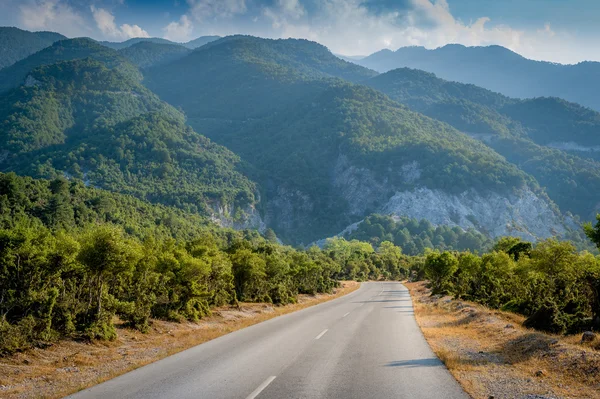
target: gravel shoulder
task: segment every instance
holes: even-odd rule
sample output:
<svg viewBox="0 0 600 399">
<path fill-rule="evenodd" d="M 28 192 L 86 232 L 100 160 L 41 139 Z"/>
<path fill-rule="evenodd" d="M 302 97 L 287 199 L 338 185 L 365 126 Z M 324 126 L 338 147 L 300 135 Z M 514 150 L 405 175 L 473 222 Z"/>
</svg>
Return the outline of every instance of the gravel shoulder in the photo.
<svg viewBox="0 0 600 399">
<path fill-rule="evenodd" d="M 118 338 L 111 342 L 96 342 L 64 340 L 45 348 L 36 348 L 0 359 L 0 398 L 59 398 L 97 384 L 168 356 L 226 334 L 272 318 L 337 298 L 358 289 L 361 284 L 354 282 L 343 282 L 341 287 L 330 295 L 322 294 L 314 296 L 301 295 L 297 304 L 282 306 L 263 304 L 242 303 L 239 307 L 224 307 L 213 310 L 213 315 L 196 323 L 178 323 L 154 320 L 150 332 L 143 334 L 138 331 L 118 326 Z"/>
<path fill-rule="evenodd" d="M 431 296 L 424 282 L 406 284 L 412 295 L 416 319 L 429 344 L 466 391 L 475 399 L 509 399 L 600 398 L 600 342 L 580 344 L 581 335 L 564 337 L 541 333 L 522 327 L 523 317 L 514 314 L 491 310 L 476 304 L 447 297 Z"/>
</svg>

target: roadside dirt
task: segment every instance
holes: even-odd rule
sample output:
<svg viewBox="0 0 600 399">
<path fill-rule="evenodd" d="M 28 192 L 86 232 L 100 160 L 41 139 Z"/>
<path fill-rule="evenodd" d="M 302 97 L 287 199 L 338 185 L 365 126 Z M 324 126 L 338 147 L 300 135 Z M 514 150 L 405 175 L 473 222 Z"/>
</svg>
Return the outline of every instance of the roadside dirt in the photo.
<svg viewBox="0 0 600 399">
<path fill-rule="evenodd" d="M 490 310 L 479 305 L 446 297 L 432 296 L 424 283 L 406 283 L 413 299 L 415 315 L 424 335 L 432 348 L 467 392 L 475 399 L 511 399 L 600 398 L 600 342 L 581 344 L 581 335 L 564 337 L 541 333 L 522 327 L 523 317 L 510 313 Z"/>
<path fill-rule="evenodd" d="M 239 308 L 229 307 L 214 309 L 212 316 L 195 323 L 176 323 L 157 320 L 153 321 L 150 332 L 145 334 L 126 328 L 118 327 L 118 338 L 111 342 L 81 342 L 65 340 L 44 349 L 37 348 L 0 359 L 0 398 L 59 398 L 117 376 L 186 349 L 226 334 L 266 320 L 340 297 L 357 289 L 360 284 L 355 282 L 342 282 L 342 287 L 330 295 L 300 296 L 298 303 L 284 306 L 275 306 L 268 304 L 241 303 Z"/>
</svg>

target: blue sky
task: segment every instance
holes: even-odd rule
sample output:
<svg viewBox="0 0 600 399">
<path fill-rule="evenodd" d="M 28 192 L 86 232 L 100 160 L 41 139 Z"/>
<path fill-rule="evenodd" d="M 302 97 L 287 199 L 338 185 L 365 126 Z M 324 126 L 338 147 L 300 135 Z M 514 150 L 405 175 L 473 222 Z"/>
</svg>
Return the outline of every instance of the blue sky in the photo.
<svg viewBox="0 0 600 399">
<path fill-rule="evenodd" d="M 101 40 L 121 41 L 132 37 L 145 36 L 163 37 L 176 41 L 186 41 L 202 35 L 245 33 L 266 37 L 300 37 L 317 41 L 327 46 L 334 52 L 347 55 L 365 55 L 384 48 L 396 49 L 403 46 L 416 45 L 435 48 L 451 42 L 469 45 L 503 45 L 529 58 L 566 63 L 600 59 L 600 1 L 596 0 L 0 0 L 0 24 L 31 30 L 48 30 L 57 31 L 70 37 L 87 36 Z"/>
</svg>

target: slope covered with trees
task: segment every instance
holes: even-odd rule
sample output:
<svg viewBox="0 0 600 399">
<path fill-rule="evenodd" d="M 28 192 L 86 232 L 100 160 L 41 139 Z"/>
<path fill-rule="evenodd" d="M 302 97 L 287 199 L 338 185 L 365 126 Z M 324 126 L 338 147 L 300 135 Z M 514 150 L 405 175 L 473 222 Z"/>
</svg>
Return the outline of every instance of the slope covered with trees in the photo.
<svg viewBox="0 0 600 399">
<path fill-rule="evenodd" d="M 191 51 L 185 47 L 175 44 L 169 44 L 149 42 L 140 42 L 130 46 L 119 51 L 119 53 L 133 64 L 141 68 L 147 68 L 171 62 L 181 58 L 188 54 Z"/>
<path fill-rule="evenodd" d="M 25 84 L 30 85 L 35 84 L 35 81 L 25 81 L 31 71 L 40 66 L 51 65 L 63 61 L 75 60 L 79 59 L 90 58 L 103 63 L 106 67 L 119 70 L 123 74 L 132 79 L 141 80 L 142 76 L 136 67 L 131 64 L 115 50 L 106 47 L 91 39 L 85 38 L 61 40 L 46 48 L 22 60 L 7 68 L 0 70 L 0 92 L 4 92 L 10 89 Z"/>
<path fill-rule="evenodd" d="M 374 73 L 366 69 L 358 69 L 332 55 L 326 48 L 312 42 L 292 40 L 272 40 L 235 36 L 209 43 L 180 60 L 146 71 L 144 83 L 166 100 L 182 108 L 194 127 L 238 154 L 253 167 L 253 178 L 261 183 L 267 216 L 280 237 L 306 243 L 336 233 L 373 212 L 396 192 L 422 186 L 455 194 L 471 189 L 490 190 L 504 194 L 527 186 L 537 191 L 535 182 L 488 147 L 446 125 L 414 113 L 372 90 L 363 86 L 344 83 L 341 79 L 363 81 Z M 336 182 L 336 167 L 342 158 L 347 159 L 351 167 L 369 170 L 376 181 L 363 184 L 388 187 L 378 195 L 373 195 L 365 209 L 354 212 L 356 200 L 345 198 Z M 419 166 L 419 178 L 408 183 L 399 171 L 415 161 Z"/>
<path fill-rule="evenodd" d="M 131 194 L 154 202 L 173 205 L 206 215 L 213 213 L 213 206 L 240 208 L 254 205 L 255 186 L 239 170 L 240 162 L 237 156 L 193 131 L 180 113 L 160 100 L 135 80 L 116 69 L 109 69 L 99 62 L 89 59 L 69 61 L 41 67 L 31 71 L 30 75 L 37 83 L 32 86 L 21 86 L 0 97 L 0 119 L 3 125 L 0 141 L 2 145 L 2 170 L 35 176 L 52 178 L 65 175 L 80 179 L 91 185 L 117 192 Z"/>
<path fill-rule="evenodd" d="M 562 100 L 553 98 L 541 98 L 526 100 L 516 100 L 475 86 L 442 80 L 430 73 L 409 69 L 397 69 L 370 79 L 369 85 L 387 94 L 393 99 L 433 118 L 443 121 L 472 136 L 482 140 L 524 171 L 534 176 L 563 211 L 569 211 L 588 220 L 596 211 L 596 199 L 600 184 L 600 165 L 591 152 L 566 152 L 547 146 L 553 142 L 572 142 L 584 145 L 594 145 L 600 137 L 600 114 L 596 112 Z"/>
<path fill-rule="evenodd" d="M 352 81 L 361 81 L 375 75 L 375 72 L 341 60 L 329 52 L 324 46 L 304 40 L 273 40 L 244 36 L 232 36 L 215 41 L 199 48 L 180 60 L 145 71 L 145 84 L 167 102 L 182 108 L 196 128 L 219 120 L 227 125 L 266 116 L 284 107 L 303 100 L 308 95 L 322 89 L 313 85 L 305 85 L 307 81 L 336 77 Z"/>
<path fill-rule="evenodd" d="M 53 32 L 31 32 L 13 27 L 0 27 L 0 69 L 7 67 L 51 45 L 55 42 L 67 38 L 63 35 Z"/>
</svg>

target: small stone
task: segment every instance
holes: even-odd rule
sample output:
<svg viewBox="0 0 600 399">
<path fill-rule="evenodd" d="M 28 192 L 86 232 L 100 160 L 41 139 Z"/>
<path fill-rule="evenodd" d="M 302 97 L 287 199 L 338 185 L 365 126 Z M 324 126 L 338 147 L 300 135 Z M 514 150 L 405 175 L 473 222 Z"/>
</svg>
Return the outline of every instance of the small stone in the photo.
<svg viewBox="0 0 600 399">
<path fill-rule="evenodd" d="M 513 324 L 507 324 L 505 327 L 505 329 L 513 329 L 515 328 Z"/>
<path fill-rule="evenodd" d="M 587 331 L 583 333 L 582 337 L 581 342 L 584 343 L 594 342 L 596 338 L 596 335 L 591 331 Z"/>
<path fill-rule="evenodd" d="M 539 370 L 535 372 L 535 376 L 537 377 L 541 377 L 546 375 L 545 371 L 541 370 Z"/>
<path fill-rule="evenodd" d="M 24 359 L 23 362 L 25 364 L 30 364 L 31 363 L 28 359 Z"/>
</svg>

